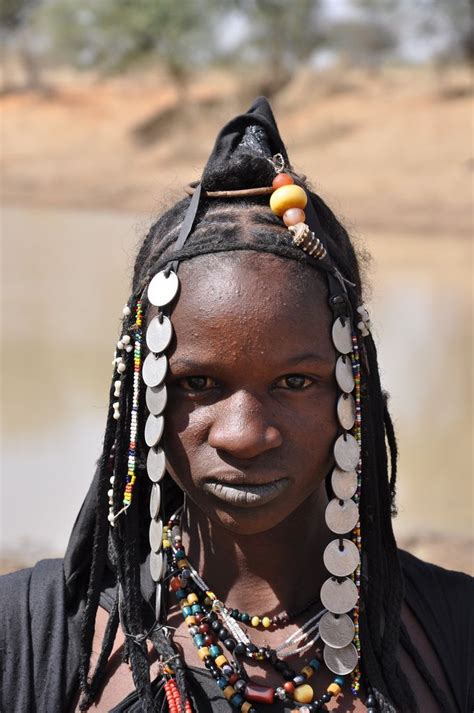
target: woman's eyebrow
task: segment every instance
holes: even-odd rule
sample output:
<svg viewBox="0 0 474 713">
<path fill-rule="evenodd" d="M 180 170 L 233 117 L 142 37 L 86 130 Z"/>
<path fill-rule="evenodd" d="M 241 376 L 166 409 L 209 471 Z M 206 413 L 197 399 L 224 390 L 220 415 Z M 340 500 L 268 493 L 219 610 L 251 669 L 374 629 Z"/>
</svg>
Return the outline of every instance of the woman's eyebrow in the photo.
<svg viewBox="0 0 474 713">
<path fill-rule="evenodd" d="M 290 356 L 285 359 L 285 362 L 291 364 L 298 364 L 306 361 L 317 362 L 327 364 L 333 364 L 334 359 L 334 355 L 323 355 L 319 353 L 315 352 L 306 352 L 304 353 Z"/>
</svg>

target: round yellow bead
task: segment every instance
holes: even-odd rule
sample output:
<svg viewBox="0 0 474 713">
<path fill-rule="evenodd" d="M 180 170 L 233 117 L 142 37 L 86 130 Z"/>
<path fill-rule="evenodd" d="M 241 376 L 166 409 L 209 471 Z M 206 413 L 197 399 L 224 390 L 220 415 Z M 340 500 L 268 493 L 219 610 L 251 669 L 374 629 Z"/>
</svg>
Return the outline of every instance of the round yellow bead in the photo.
<svg viewBox="0 0 474 713">
<path fill-rule="evenodd" d="M 215 662 L 218 667 L 221 667 L 228 663 L 227 659 L 224 655 L 220 655 L 216 657 Z"/>
<path fill-rule="evenodd" d="M 262 618 L 262 622 L 261 622 L 264 628 L 269 628 L 271 625 L 271 621 L 269 617 L 266 616 Z"/>
<path fill-rule="evenodd" d="M 338 696 L 341 691 L 341 687 L 338 684 L 334 683 L 332 683 L 327 687 L 327 692 L 334 696 Z"/>
<path fill-rule="evenodd" d="M 251 620 L 251 625 L 254 627 L 258 627 L 260 624 L 260 618 L 257 616 L 253 616 Z"/>
<path fill-rule="evenodd" d="M 293 695 L 294 700 L 300 703 L 309 703 L 312 701 L 314 693 L 312 687 L 308 684 L 303 684 L 295 688 Z"/>
<path fill-rule="evenodd" d="M 198 596 L 194 593 L 190 593 L 187 597 L 188 604 L 192 605 L 193 604 L 198 602 Z"/>
<path fill-rule="evenodd" d="M 202 647 L 198 650 L 198 654 L 201 660 L 203 660 L 208 656 L 210 655 L 208 647 Z"/>
<path fill-rule="evenodd" d="M 281 217 L 285 212 L 291 208 L 299 208 L 304 209 L 307 203 L 307 195 L 302 187 L 295 185 L 286 185 L 279 188 L 273 192 L 270 198 L 270 207 L 273 213 Z"/>
<path fill-rule="evenodd" d="M 228 686 L 224 688 L 223 693 L 223 694 L 226 699 L 230 699 L 235 693 L 235 690 L 233 686 Z"/>
</svg>

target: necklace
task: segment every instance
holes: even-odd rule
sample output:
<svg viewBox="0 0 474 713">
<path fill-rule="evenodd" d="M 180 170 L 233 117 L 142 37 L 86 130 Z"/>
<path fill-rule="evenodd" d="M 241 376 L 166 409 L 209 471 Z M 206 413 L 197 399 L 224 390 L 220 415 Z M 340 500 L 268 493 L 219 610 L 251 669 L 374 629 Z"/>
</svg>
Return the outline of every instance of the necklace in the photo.
<svg viewBox="0 0 474 713">
<path fill-rule="evenodd" d="M 282 657 L 302 652 L 313 646 L 319 637 L 319 621 L 325 610 L 315 615 L 296 632 L 290 636 L 275 649 L 266 646 L 258 647 L 252 643 L 246 632 L 232 614 L 232 610 L 219 600 L 188 561 L 183 547 L 177 512 L 164 529 L 163 549 L 167 557 L 169 571 L 171 575 L 170 586 L 176 597 L 189 632 L 198 651 L 199 657 L 214 678 L 231 707 L 244 713 L 256 713 L 253 703 L 271 704 L 278 700 L 291 702 L 300 713 L 312 713 L 316 711 L 327 710 L 325 704 L 341 693 L 345 678 L 338 675 L 319 698 L 315 698 L 313 688 L 307 681 L 321 668 L 322 656 L 320 650 L 297 674 Z M 283 679 L 282 685 L 275 687 L 256 684 L 248 677 L 242 663 L 244 657 L 270 663 Z M 297 646 L 311 634 L 312 638 L 302 645 Z"/>
</svg>

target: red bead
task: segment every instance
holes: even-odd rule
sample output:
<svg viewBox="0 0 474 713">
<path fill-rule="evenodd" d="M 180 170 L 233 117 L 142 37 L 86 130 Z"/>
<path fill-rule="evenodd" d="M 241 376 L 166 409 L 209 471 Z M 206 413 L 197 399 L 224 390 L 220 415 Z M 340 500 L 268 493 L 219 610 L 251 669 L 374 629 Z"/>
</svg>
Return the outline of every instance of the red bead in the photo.
<svg viewBox="0 0 474 713">
<path fill-rule="evenodd" d="M 295 689 L 295 685 L 290 681 L 286 681 L 283 685 L 284 690 L 289 694 L 291 695 L 294 691 Z"/>
<path fill-rule="evenodd" d="M 206 646 L 211 646 L 215 641 L 215 637 L 214 637 L 210 635 L 206 635 L 204 641 Z"/>
<path fill-rule="evenodd" d="M 285 185 L 289 185 L 295 183 L 292 177 L 285 173 L 280 173 L 272 180 L 272 186 L 274 190 L 281 187 Z"/>
<path fill-rule="evenodd" d="M 232 685 L 238 680 L 239 680 L 239 675 L 236 673 L 234 673 L 229 676 L 229 684 Z"/>
<path fill-rule="evenodd" d="M 199 613 L 195 615 L 196 621 L 199 625 L 205 618 L 205 614 L 201 613 Z"/>
<path fill-rule="evenodd" d="M 199 632 L 202 634 L 206 634 L 209 630 L 209 625 L 205 623 L 199 625 Z M 196 615 L 196 619 L 197 621 L 197 617 Z"/>
<path fill-rule="evenodd" d="M 249 682 L 246 686 L 244 692 L 244 696 L 247 701 L 252 702 L 268 704 L 272 704 L 274 701 L 274 697 L 275 693 L 274 688 L 260 685 L 253 683 Z"/>
<path fill-rule="evenodd" d="M 176 591 L 182 588 L 181 581 L 179 577 L 173 577 L 170 581 L 171 590 Z"/>
</svg>

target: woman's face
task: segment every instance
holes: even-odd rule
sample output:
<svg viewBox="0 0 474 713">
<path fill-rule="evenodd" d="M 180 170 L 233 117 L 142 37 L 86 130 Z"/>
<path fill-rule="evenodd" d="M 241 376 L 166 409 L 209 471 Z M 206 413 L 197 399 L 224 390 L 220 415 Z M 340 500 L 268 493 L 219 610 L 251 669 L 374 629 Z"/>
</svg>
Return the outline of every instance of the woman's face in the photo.
<svg viewBox="0 0 474 713">
<path fill-rule="evenodd" d="M 276 256 L 248 251 L 198 257 L 182 264 L 180 270 L 181 292 L 172 316 L 176 339 L 170 355 L 166 417 L 165 447 L 171 475 L 194 503 L 212 520 L 237 533 L 252 534 L 268 530 L 291 516 L 303 502 L 319 489 L 332 464 L 332 449 L 337 430 L 335 413 L 336 389 L 334 374 L 335 354 L 330 335 L 331 320 L 323 278 L 310 268 Z"/>
</svg>

